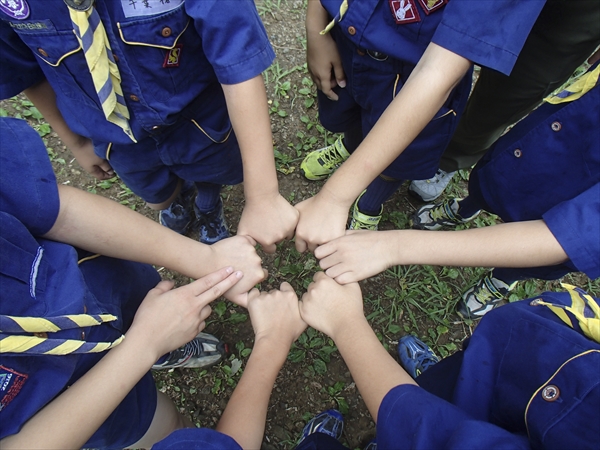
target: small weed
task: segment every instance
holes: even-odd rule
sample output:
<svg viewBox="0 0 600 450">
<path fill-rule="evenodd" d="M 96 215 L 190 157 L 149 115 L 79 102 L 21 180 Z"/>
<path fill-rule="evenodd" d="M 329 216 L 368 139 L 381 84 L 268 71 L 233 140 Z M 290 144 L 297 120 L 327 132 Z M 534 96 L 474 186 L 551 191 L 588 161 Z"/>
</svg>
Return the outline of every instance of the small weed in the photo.
<svg viewBox="0 0 600 450">
<path fill-rule="evenodd" d="M 341 396 L 341 394 L 345 389 L 346 387 L 344 383 L 339 381 L 332 386 L 327 387 L 326 390 L 327 393 L 337 404 L 339 412 L 343 415 L 348 414 L 349 410 L 349 406 L 344 397 Z"/>
</svg>

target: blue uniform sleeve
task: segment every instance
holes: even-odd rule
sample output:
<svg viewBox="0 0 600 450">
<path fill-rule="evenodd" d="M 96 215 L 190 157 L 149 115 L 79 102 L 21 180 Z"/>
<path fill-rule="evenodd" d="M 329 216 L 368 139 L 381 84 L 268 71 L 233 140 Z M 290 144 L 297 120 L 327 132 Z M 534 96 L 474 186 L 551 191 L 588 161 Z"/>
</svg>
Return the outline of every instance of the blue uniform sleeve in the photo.
<svg viewBox="0 0 600 450">
<path fill-rule="evenodd" d="M 33 235 L 42 235 L 48 232 L 55 223 L 59 210 L 59 198 L 55 176 L 43 143 L 36 131 L 29 127 L 25 121 L 11 118 L 0 118 L 0 210 L 15 217 L 26 226 Z"/>
<path fill-rule="evenodd" d="M 201 428 L 188 428 L 175 431 L 164 439 L 153 446 L 151 450 L 243 450 L 234 439 L 227 435 L 211 429 Z"/>
<path fill-rule="evenodd" d="M 270 66 L 274 59 L 275 55 L 268 39 L 267 34 L 252 0 L 237 0 L 234 5 L 230 2 L 219 0 L 204 0 L 200 2 L 185 2 L 186 13 L 194 19 L 196 29 L 202 39 L 204 52 L 211 64 L 220 83 L 225 84 L 237 84 L 251 79 L 260 74 Z"/>
<path fill-rule="evenodd" d="M 467 0 L 452 0 L 446 5 L 443 18 L 436 31 L 432 40 L 436 44 L 461 56 L 476 64 L 496 70 L 509 75 L 528 36 L 545 3 L 545 0 L 530 0 L 526 1 L 512 0 L 479 1 Z"/>
<path fill-rule="evenodd" d="M 10 25 L 4 21 L 0 19 L 0 68 L 0 99 L 6 99 L 14 96 L 20 93 L 24 90 L 36 84 L 45 78 L 42 71 L 30 49 L 26 46 L 12 29 Z"/>
<path fill-rule="evenodd" d="M 558 204 L 543 215 L 543 219 L 570 259 L 579 271 L 586 273 L 592 279 L 599 278 L 600 272 L 600 182 L 596 184 L 572 199 Z"/>
<path fill-rule="evenodd" d="M 459 408 L 414 385 L 400 385 L 390 391 L 383 400 L 378 412 L 377 433 L 377 443 L 379 448 L 410 449 L 434 449 L 497 448 L 530 449 L 527 439 L 522 436 L 515 435 L 497 426 L 482 421 L 474 420 Z"/>
</svg>

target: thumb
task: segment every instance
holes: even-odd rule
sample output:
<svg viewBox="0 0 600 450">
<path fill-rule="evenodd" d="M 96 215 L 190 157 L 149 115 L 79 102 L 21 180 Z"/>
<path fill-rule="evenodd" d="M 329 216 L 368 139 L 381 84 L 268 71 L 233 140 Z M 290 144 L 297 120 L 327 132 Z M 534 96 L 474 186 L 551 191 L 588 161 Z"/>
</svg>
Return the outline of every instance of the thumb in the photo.
<svg viewBox="0 0 600 450">
<path fill-rule="evenodd" d="M 284 292 L 289 291 L 294 291 L 293 287 L 287 282 L 283 282 L 280 286 L 280 290 Z"/>
<path fill-rule="evenodd" d="M 244 292 L 229 298 L 229 300 L 239 306 L 243 307 L 247 309 L 248 305 L 248 293 Z"/>
<path fill-rule="evenodd" d="M 157 292 L 159 295 L 165 293 L 171 290 L 174 286 L 174 282 L 170 280 L 162 280 L 151 290 L 155 291 L 159 291 Z"/>
</svg>

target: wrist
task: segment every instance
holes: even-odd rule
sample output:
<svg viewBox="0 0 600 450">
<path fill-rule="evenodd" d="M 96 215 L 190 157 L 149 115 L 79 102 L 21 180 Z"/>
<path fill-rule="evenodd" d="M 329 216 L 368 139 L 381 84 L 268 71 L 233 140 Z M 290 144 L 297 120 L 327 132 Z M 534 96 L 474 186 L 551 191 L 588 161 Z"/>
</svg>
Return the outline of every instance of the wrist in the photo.
<svg viewBox="0 0 600 450">
<path fill-rule="evenodd" d="M 365 333 L 374 333 L 366 318 L 362 313 L 361 316 L 341 321 L 340 325 L 335 327 L 330 335 L 331 339 L 335 342 L 338 347 L 342 343 L 350 341 Z"/>
<path fill-rule="evenodd" d="M 125 334 L 123 341 L 111 351 L 125 355 L 133 364 L 133 366 L 145 371 L 149 371 L 154 363 L 166 352 L 162 352 L 150 345 L 152 341 L 152 337 L 144 337 L 143 333 L 138 333 L 137 329 L 133 325 Z"/>
<path fill-rule="evenodd" d="M 293 338 L 287 338 L 284 336 L 274 336 L 271 334 L 264 334 L 258 333 L 255 337 L 255 341 L 253 351 L 254 352 L 258 350 L 267 352 L 275 360 L 281 360 L 283 362 L 287 356 L 293 342 Z"/>
<path fill-rule="evenodd" d="M 329 185 L 328 187 L 329 182 L 327 182 L 322 188 L 315 196 L 319 201 L 331 206 L 331 207 L 344 210 L 346 212 L 349 210 L 356 198 L 350 195 L 350 196 L 341 193 L 344 192 Z"/>
</svg>

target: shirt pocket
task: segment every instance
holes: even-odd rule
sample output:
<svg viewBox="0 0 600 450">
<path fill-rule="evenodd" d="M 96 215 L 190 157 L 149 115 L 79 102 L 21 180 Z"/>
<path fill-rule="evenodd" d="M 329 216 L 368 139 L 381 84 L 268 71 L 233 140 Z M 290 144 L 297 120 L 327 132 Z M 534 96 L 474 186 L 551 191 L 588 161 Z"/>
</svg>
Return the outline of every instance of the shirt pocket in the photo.
<svg viewBox="0 0 600 450">
<path fill-rule="evenodd" d="M 3 215 L 2 225 L 3 235 L 0 239 L 0 283 L 2 295 L 2 304 L 1 313 L 16 316 L 35 316 L 40 317 L 46 314 L 47 308 L 45 292 L 49 266 L 44 256 L 44 250 L 18 220 L 8 215 Z"/>
<path fill-rule="evenodd" d="M 144 98 L 150 97 L 159 102 L 172 101 L 174 96 L 185 95 L 192 99 L 199 93 L 189 89 L 210 67 L 203 54 L 201 40 L 195 31 L 192 18 L 185 13 L 184 4 L 166 13 L 117 23 L 121 47 L 138 84 L 144 92 Z"/>
<path fill-rule="evenodd" d="M 57 93 L 76 100 L 87 106 L 95 108 L 100 108 L 99 102 L 81 45 L 72 29 L 59 30 L 52 25 L 48 26 L 49 31 L 42 31 L 38 32 L 27 30 L 16 29 L 15 31 L 23 41 L 37 57 L 41 68 L 54 89 Z"/>
</svg>

